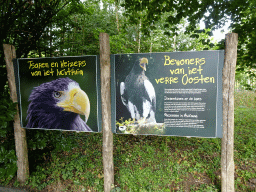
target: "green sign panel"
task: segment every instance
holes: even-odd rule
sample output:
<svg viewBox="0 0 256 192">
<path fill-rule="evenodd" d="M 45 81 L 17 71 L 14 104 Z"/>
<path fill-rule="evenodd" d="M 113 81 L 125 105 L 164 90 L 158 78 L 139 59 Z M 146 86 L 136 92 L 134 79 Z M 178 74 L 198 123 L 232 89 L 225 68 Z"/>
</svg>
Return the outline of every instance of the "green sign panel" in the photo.
<svg viewBox="0 0 256 192">
<path fill-rule="evenodd" d="M 15 68 L 16 80 L 22 127 L 27 128 L 53 129 L 62 130 L 83 131 L 90 132 L 92 131 L 97 132 L 101 131 L 101 112 L 99 103 L 100 99 L 99 80 L 100 78 L 97 72 L 99 65 L 98 56 L 82 56 L 80 57 L 69 57 L 47 58 L 23 59 L 17 59 L 15 62 Z"/>
<path fill-rule="evenodd" d="M 219 51 L 183 52 L 163 53 L 127 54 L 111 55 L 112 69 L 112 89 L 113 87 L 112 102 L 113 126 L 113 132 L 120 133 L 162 135 L 197 137 L 222 137 L 222 71 L 224 60 L 224 50 Z"/>
</svg>

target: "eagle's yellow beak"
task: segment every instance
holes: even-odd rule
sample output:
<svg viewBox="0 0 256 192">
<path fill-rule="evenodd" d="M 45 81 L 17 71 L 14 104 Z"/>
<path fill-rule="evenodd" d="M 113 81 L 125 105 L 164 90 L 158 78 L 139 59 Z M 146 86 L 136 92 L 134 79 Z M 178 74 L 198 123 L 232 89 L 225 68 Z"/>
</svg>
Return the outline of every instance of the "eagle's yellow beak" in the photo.
<svg viewBox="0 0 256 192">
<path fill-rule="evenodd" d="M 140 66 L 145 72 L 146 70 L 146 64 L 148 64 L 148 59 L 146 58 L 141 58 L 140 61 Z"/>
<path fill-rule="evenodd" d="M 65 99 L 57 104 L 57 106 L 61 107 L 65 110 L 63 111 L 68 111 L 76 113 L 81 115 L 85 115 L 86 120 L 84 121 L 87 121 L 90 113 L 90 103 L 89 99 L 87 95 L 84 91 L 79 88 L 74 88 L 69 91 L 70 92 L 65 93 Z"/>
</svg>

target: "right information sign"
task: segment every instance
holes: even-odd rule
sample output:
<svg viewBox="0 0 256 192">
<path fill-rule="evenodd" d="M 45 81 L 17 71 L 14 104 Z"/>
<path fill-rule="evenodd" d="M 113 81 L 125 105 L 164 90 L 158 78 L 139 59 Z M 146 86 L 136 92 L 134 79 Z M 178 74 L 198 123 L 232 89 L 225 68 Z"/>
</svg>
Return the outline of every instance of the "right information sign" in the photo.
<svg viewBox="0 0 256 192">
<path fill-rule="evenodd" d="M 112 71 L 112 87 L 115 88 L 112 98 L 112 104 L 115 111 L 111 114 L 116 114 L 113 126 L 115 133 L 120 133 L 179 136 L 198 137 L 222 137 L 222 70 L 224 62 L 224 49 L 217 51 L 184 52 L 160 53 L 126 54 L 112 55 L 111 59 L 113 68 Z"/>
</svg>

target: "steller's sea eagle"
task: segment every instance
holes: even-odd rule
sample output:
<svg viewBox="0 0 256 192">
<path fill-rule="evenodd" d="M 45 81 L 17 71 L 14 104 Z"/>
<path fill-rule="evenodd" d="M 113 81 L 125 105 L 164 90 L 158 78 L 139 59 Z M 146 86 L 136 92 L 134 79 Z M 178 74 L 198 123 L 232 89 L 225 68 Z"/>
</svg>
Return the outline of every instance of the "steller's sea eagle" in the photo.
<svg viewBox="0 0 256 192">
<path fill-rule="evenodd" d="M 125 79 L 125 82 L 121 82 L 120 85 L 120 91 L 122 103 L 126 106 L 130 113 L 132 119 L 138 121 L 136 122 L 140 124 L 145 123 L 156 123 L 155 115 L 156 109 L 156 97 L 154 87 L 145 74 L 146 68 L 147 63 L 148 65 L 148 59 L 146 58 L 140 58 L 134 65 L 132 69 Z"/>
<path fill-rule="evenodd" d="M 28 122 L 26 126 L 28 128 L 34 128 L 57 129 L 67 130 L 84 131 L 92 131 L 86 123 L 88 119 L 90 111 L 90 103 L 89 99 L 87 95 L 79 86 L 77 82 L 68 78 L 61 78 L 48 82 L 42 84 L 34 88 L 31 93 L 29 99 L 30 103 L 28 107 L 26 120 Z M 85 121 L 79 116 L 84 114 L 85 118 Z"/>
</svg>

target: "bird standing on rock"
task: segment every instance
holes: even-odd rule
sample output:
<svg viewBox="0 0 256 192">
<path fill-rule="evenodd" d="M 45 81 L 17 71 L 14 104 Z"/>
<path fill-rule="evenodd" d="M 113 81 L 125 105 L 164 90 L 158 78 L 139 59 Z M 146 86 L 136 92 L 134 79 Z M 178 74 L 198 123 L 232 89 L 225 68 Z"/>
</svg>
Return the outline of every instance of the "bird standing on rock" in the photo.
<svg viewBox="0 0 256 192">
<path fill-rule="evenodd" d="M 125 82 L 120 82 L 120 91 L 122 103 L 126 106 L 130 113 L 132 119 L 137 121 L 138 124 L 151 123 L 156 123 L 155 115 L 156 109 L 156 96 L 154 88 L 152 84 L 149 80 L 145 74 L 146 68 L 147 63 L 148 65 L 148 59 L 144 57 L 138 60 L 134 65 L 132 69 L 125 79 Z"/>
</svg>

